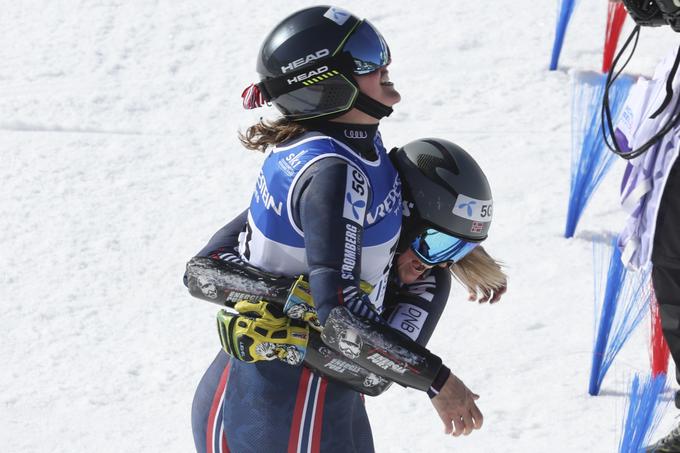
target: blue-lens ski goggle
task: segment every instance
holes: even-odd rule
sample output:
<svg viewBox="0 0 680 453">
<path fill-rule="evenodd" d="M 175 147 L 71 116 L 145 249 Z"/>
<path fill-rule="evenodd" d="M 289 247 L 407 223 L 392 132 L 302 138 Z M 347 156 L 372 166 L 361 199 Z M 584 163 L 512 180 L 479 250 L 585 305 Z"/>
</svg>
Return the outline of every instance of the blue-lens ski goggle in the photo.
<svg viewBox="0 0 680 453">
<path fill-rule="evenodd" d="M 389 48 L 381 35 L 368 21 L 363 20 L 351 34 L 341 49 L 352 55 L 354 63 L 354 74 L 363 75 L 373 72 L 389 64 L 391 57 Z"/>
<path fill-rule="evenodd" d="M 425 263 L 432 266 L 447 262 L 456 262 L 460 260 L 476 247 L 480 243 L 474 242 L 469 242 L 464 240 L 441 232 L 435 229 L 429 228 L 415 238 L 411 245 L 412 249 L 418 258 Z"/>
</svg>

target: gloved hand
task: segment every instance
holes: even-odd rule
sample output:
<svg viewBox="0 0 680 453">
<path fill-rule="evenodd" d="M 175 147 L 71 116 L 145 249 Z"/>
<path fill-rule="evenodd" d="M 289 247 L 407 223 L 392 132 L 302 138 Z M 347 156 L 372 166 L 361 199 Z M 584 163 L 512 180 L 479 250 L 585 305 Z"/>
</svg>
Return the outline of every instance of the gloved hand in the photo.
<svg viewBox="0 0 680 453">
<path fill-rule="evenodd" d="M 225 310 L 220 310 L 217 315 L 217 324 L 223 349 L 231 356 L 239 360 L 250 363 L 265 360 L 272 360 L 277 359 L 294 366 L 302 364 L 305 356 L 309 334 L 309 327 L 304 323 L 289 318 L 276 306 L 265 301 L 254 302 L 240 301 L 234 307 L 238 313 L 232 313 Z"/>
<path fill-rule="evenodd" d="M 311 294 L 311 290 L 309 284 L 302 274 L 291 288 L 283 310 L 284 314 L 290 318 L 306 322 L 312 327 L 320 332 L 322 329 Z"/>
<path fill-rule="evenodd" d="M 290 318 L 307 322 L 311 327 L 320 332 L 324 329 L 319 320 L 313 300 L 309 284 L 306 280 L 304 275 L 301 275 L 290 289 L 288 297 L 283 310 L 284 314 Z M 373 288 L 369 283 L 361 280 L 360 285 L 361 293 L 370 294 Z"/>
</svg>

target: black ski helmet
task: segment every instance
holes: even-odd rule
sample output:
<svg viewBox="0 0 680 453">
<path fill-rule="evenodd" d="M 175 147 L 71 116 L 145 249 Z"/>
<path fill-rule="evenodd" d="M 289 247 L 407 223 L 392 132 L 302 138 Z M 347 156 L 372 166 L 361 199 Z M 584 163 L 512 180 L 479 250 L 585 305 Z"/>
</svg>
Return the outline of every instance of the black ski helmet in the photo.
<svg viewBox="0 0 680 453">
<path fill-rule="evenodd" d="M 265 100 L 274 104 L 286 118 L 297 120 L 338 116 L 354 107 L 378 119 L 389 115 L 392 109 L 360 92 L 353 74 L 366 74 L 388 64 L 390 58 L 389 49 L 382 36 L 368 21 L 360 19 L 345 10 L 329 6 L 317 6 L 304 9 L 289 16 L 276 26 L 265 39 L 259 51 L 256 69 L 262 81 L 257 85 Z"/>
<path fill-rule="evenodd" d="M 403 196 L 405 204 L 402 240 L 399 247 L 400 251 L 405 250 L 414 238 L 428 228 L 433 228 L 444 233 L 472 242 L 480 242 L 487 238 L 492 216 L 492 194 L 487 178 L 475 160 L 459 146 L 447 140 L 435 138 L 425 138 L 413 141 L 391 152 L 391 158 L 399 173 L 403 186 Z"/>
</svg>

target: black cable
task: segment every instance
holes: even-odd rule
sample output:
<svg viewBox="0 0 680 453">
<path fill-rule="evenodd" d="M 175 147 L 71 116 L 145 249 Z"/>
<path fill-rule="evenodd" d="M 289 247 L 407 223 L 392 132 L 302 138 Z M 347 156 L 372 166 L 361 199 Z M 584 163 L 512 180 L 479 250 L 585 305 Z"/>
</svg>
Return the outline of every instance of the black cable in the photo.
<svg viewBox="0 0 680 453">
<path fill-rule="evenodd" d="M 636 25 L 614 60 L 612 68 L 608 74 L 602 103 L 601 116 L 603 138 L 606 145 L 611 151 L 625 159 L 629 160 L 639 156 L 649 149 L 654 146 L 672 129 L 680 123 L 680 102 L 676 102 L 674 109 L 667 122 L 664 126 L 645 143 L 638 148 L 627 151 L 621 149 L 615 137 L 614 128 L 611 116 L 611 110 L 609 100 L 609 89 L 629 62 L 636 48 L 639 37 L 640 26 Z M 673 66 L 666 82 L 666 87 L 667 95 L 660 107 L 654 113 L 651 117 L 652 120 L 659 114 L 670 104 L 673 95 L 672 84 L 678 68 L 680 65 L 680 48 L 679 46 Z M 614 69 L 623 54 L 633 38 L 636 38 L 631 53 L 626 61 L 619 71 L 614 74 Z M 611 145 L 609 141 L 610 137 L 612 141 Z"/>
<path fill-rule="evenodd" d="M 613 133 L 614 129 L 611 117 L 611 111 L 609 103 L 609 88 L 617 79 L 632 57 L 637 46 L 640 30 L 640 26 L 636 25 L 620 50 L 615 57 L 610 70 L 607 74 L 601 112 L 601 118 L 603 138 L 606 145 L 611 151 L 619 155 L 626 154 L 620 148 Z M 613 73 L 621 57 L 634 37 L 635 39 L 632 51 L 625 63 L 617 73 Z M 609 142 L 605 125 L 609 127 L 609 133 L 612 139 L 613 147 Z"/>
</svg>

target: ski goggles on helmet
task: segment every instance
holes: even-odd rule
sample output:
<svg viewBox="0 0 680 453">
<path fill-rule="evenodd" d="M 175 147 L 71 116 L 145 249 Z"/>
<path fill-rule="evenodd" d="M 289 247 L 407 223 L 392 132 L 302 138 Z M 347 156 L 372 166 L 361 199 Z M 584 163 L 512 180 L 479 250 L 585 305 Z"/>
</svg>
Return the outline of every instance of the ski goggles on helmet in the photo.
<svg viewBox="0 0 680 453">
<path fill-rule="evenodd" d="M 470 242 L 441 232 L 435 229 L 429 228 L 414 239 L 411 245 L 412 250 L 420 260 L 429 265 L 435 265 L 447 262 L 451 262 L 455 263 L 463 258 L 479 244 L 478 242 Z"/>
<path fill-rule="evenodd" d="M 364 75 L 375 71 L 389 64 L 391 57 L 390 50 L 381 34 L 368 21 L 363 20 L 355 30 L 351 34 L 341 49 L 351 54 L 354 64 L 353 73 L 359 75 Z"/>
</svg>

